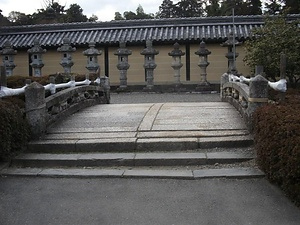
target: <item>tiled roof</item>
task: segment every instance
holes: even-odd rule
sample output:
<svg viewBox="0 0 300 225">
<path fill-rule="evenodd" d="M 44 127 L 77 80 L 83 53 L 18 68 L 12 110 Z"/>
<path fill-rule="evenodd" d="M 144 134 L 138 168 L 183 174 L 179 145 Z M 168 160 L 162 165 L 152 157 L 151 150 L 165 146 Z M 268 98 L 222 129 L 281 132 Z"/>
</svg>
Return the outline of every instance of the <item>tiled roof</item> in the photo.
<svg viewBox="0 0 300 225">
<path fill-rule="evenodd" d="M 2 47 L 5 41 L 9 40 L 15 48 L 28 48 L 34 46 L 34 39 L 39 39 L 42 46 L 47 47 L 56 47 L 61 45 L 65 37 L 69 38 L 73 45 L 85 45 L 92 41 L 98 44 L 115 44 L 122 40 L 134 44 L 144 42 L 149 38 L 156 42 L 193 41 L 198 41 L 203 40 L 208 41 L 221 42 L 227 39 L 229 33 L 233 31 L 232 17 L 202 17 L 197 18 L 182 18 L 164 19 L 142 20 L 121 21 L 101 22 L 80 23 L 60 24 L 51 24 L 37 25 L 2 27 L 0 29 L 0 47 Z M 235 19 L 235 27 L 234 31 L 237 38 L 241 40 L 250 38 L 252 28 L 263 26 L 263 16 L 237 16 Z M 300 15 L 289 15 L 290 20 L 300 19 Z"/>
</svg>

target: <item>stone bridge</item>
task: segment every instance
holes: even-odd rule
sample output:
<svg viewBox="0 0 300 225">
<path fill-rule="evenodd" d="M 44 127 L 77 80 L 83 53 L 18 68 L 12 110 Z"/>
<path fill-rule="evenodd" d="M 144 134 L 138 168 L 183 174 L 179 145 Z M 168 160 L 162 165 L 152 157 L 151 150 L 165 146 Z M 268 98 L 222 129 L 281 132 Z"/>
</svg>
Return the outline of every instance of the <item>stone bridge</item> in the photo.
<svg viewBox="0 0 300 225">
<path fill-rule="evenodd" d="M 196 94 L 199 98 L 199 102 L 189 102 L 189 97 L 183 102 L 171 102 L 162 100 L 157 103 L 123 104 L 99 104 L 81 110 L 48 126 L 43 138 L 29 143 L 27 152 L 15 158 L 12 162 L 10 167 L 0 171 L 4 175 L 62 176 L 81 177 L 147 177 L 196 179 L 211 177 L 229 177 L 238 178 L 263 176 L 263 174 L 255 165 L 255 152 L 252 146 L 253 142 L 251 134 L 251 117 L 256 108 L 268 101 L 267 95 L 268 81 L 259 75 L 254 78 L 249 79 L 250 86 L 231 80 L 235 79 L 242 79 L 229 74 L 223 74 L 221 81 L 221 98 L 216 102 L 200 102 L 202 94 Z M 39 111 L 42 107 L 35 107 L 33 111 Z M 64 100 L 68 106 L 68 96 Z M 154 96 L 154 94 L 147 93 L 148 97 Z M 126 98 L 131 98 L 131 94 L 127 94 Z M 282 86 L 282 82 L 275 85 Z M 48 108 L 43 102 L 42 106 Z"/>
<path fill-rule="evenodd" d="M 244 142 L 248 143 L 252 141 L 246 126 L 240 115 L 233 106 L 228 103 L 220 102 L 187 102 L 185 103 L 155 103 L 133 104 L 120 104 L 98 105 L 83 110 L 69 117 L 65 120 L 49 128 L 45 140 L 34 142 L 29 145 L 29 150 L 37 152 L 44 151 L 51 152 L 54 145 L 58 149 L 65 149 L 72 152 L 89 151 L 105 152 L 114 151 L 159 151 L 190 150 L 202 148 L 222 147 L 223 142 L 232 147 Z"/>
<path fill-rule="evenodd" d="M 49 127 L 43 139 L 30 142 L 27 152 L 17 157 L 12 161 L 11 166 L 2 170 L 1 175 L 75 177 L 165 178 L 186 179 L 196 179 L 214 177 L 247 178 L 264 176 L 262 172 L 256 168 L 254 161 L 255 155 L 252 146 L 253 140 L 241 115 L 232 105 L 226 102 L 221 102 L 218 94 L 213 95 L 220 100 L 216 102 L 189 102 L 188 97 L 182 102 L 163 102 L 164 94 L 149 94 L 144 94 L 150 99 L 155 96 L 163 99 L 158 103 L 114 104 L 112 99 L 112 104 L 100 104 L 84 109 Z M 132 94 L 124 94 L 124 99 L 132 98 Z M 197 97 L 201 100 L 201 94 L 192 94 Z"/>
</svg>

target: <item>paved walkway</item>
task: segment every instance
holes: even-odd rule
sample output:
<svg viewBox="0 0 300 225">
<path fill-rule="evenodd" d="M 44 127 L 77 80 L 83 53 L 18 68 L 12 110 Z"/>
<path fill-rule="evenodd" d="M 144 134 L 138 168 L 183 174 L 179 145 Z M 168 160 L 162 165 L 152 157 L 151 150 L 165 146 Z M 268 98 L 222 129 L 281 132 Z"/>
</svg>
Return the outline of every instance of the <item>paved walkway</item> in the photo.
<svg viewBox="0 0 300 225">
<path fill-rule="evenodd" d="M 293 205 L 282 193 L 279 189 L 273 186 L 264 179 L 229 180 L 223 179 L 183 180 L 141 179 L 87 179 L 43 178 L 0 178 L 0 224 L 7 225 L 140 225 L 254 225 L 300 225 L 300 210 Z"/>
<path fill-rule="evenodd" d="M 69 140 L 70 146 L 73 142 L 74 149 L 82 148 L 86 148 L 89 143 L 94 143 L 94 147 L 100 147 L 104 150 L 109 150 L 107 146 L 112 143 L 119 143 L 118 148 L 123 150 L 152 150 L 150 149 L 162 150 L 167 144 L 171 146 L 172 150 L 177 150 L 196 149 L 200 147 L 207 147 L 216 137 L 219 141 L 226 139 L 230 136 L 237 140 L 242 140 L 249 139 L 248 132 L 244 123 L 240 115 L 229 103 L 219 102 L 205 102 L 214 99 L 218 99 L 218 95 L 208 95 L 204 99 L 201 95 L 191 94 L 141 94 L 140 96 L 136 94 L 112 95 L 112 104 L 106 105 L 97 105 L 81 111 L 73 115 L 49 129 L 46 138 L 48 144 L 52 142 L 58 143 L 61 140 Z M 151 100 L 151 99 L 157 103 L 143 103 Z M 202 99 L 202 102 L 195 102 L 200 99 Z M 132 103 L 133 100 L 139 103 Z M 122 105 L 120 102 L 127 103 Z M 36 144 L 33 148 L 37 149 Z M 119 104 L 113 104 L 117 101 Z M 42 145 L 47 142 L 41 142 Z M 187 102 L 190 100 L 194 102 Z"/>
</svg>

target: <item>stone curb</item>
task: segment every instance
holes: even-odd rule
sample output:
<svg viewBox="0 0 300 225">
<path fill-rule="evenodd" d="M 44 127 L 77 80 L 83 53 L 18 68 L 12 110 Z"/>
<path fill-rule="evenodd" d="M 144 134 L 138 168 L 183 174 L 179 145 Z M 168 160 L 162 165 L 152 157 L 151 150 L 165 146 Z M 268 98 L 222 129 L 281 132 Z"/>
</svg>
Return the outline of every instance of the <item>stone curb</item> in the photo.
<svg viewBox="0 0 300 225">
<path fill-rule="evenodd" d="M 145 153 L 93 153 L 71 154 L 47 154 L 43 153 L 41 154 L 29 153 L 20 155 L 12 160 L 12 166 L 21 167 L 96 167 L 119 166 L 181 166 L 204 165 L 211 165 L 216 163 L 223 164 L 237 163 L 253 159 L 255 156 L 232 152 L 225 151 L 221 152 L 181 152 L 163 153 L 159 152 Z"/>
<path fill-rule="evenodd" d="M 3 176 L 18 176 L 41 177 L 48 177 L 71 178 L 144 178 L 167 179 L 196 179 L 219 178 L 237 179 L 256 178 L 260 178 L 264 177 L 264 173 L 258 169 L 252 168 L 241 168 L 219 169 L 189 170 L 155 170 L 135 169 L 131 170 L 105 169 L 52 169 L 27 168 L 23 169 L 15 168 L 6 168 L 8 169 L 3 169 L 0 173 Z"/>
<path fill-rule="evenodd" d="M 174 151 L 200 149 L 222 147 L 246 147 L 253 144 L 253 140 L 251 136 L 248 135 L 244 136 L 236 136 L 216 137 L 194 138 L 196 137 L 174 138 L 129 138 L 107 139 L 96 139 L 74 140 L 49 140 L 33 141 L 28 144 L 28 152 L 45 152 L 43 153 L 52 152 L 123 152 L 134 151 L 138 152 L 149 151 Z"/>
</svg>

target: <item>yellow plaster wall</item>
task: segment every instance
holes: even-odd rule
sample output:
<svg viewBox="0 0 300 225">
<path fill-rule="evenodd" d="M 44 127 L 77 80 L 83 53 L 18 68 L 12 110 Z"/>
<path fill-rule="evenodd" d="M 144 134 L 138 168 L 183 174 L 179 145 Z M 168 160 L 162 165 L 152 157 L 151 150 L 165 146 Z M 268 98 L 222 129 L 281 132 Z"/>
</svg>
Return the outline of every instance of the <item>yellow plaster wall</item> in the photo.
<svg viewBox="0 0 300 225">
<path fill-rule="evenodd" d="M 118 48 L 116 47 L 112 47 L 110 48 L 109 49 L 109 73 L 110 83 L 113 85 L 118 85 L 119 83 L 119 70 L 117 69 L 118 57 L 119 56 L 114 55 L 114 54 Z M 130 55 L 129 57 L 129 65 L 130 63 Z"/>
<path fill-rule="evenodd" d="M 29 66 L 28 68 L 29 62 L 28 55 L 26 51 L 18 51 L 14 61 L 16 65 L 16 66 L 13 71 L 13 75 L 29 76 L 27 75 L 29 75 Z"/>
</svg>

